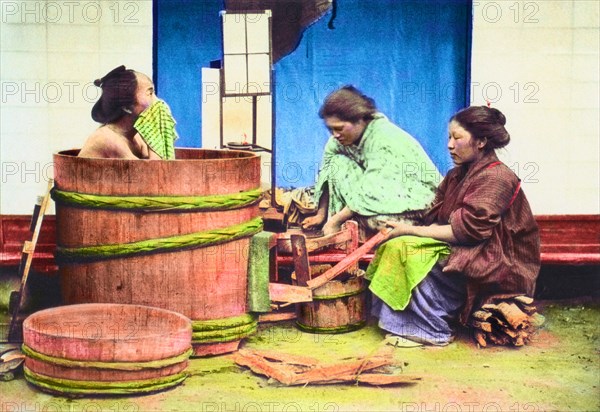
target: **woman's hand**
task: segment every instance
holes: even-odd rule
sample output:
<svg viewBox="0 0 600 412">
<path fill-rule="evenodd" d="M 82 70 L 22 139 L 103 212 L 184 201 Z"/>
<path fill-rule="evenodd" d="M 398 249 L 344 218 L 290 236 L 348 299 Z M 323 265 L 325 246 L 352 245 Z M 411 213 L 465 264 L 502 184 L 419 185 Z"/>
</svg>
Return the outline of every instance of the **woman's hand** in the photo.
<svg viewBox="0 0 600 412">
<path fill-rule="evenodd" d="M 307 230 L 319 228 L 326 221 L 328 213 L 329 193 L 327 186 L 326 186 L 319 200 L 316 215 L 308 217 L 303 220 L 301 224 L 302 228 Z"/>
<path fill-rule="evenodd" d="M 330 217 L 325 225 L 324 224 L 323 231 L 324 235 L 327 235 L 339 232 L 343 224 L 348 220 L 352 218 L 354 214 L 346 205 L 342 210 Z"/>
<path fill-rule="evenodd" d="M 331 218 L 327 222 L 323 227 L 322 231 L 324 236 L 336 233 L 340 231 L 341 231 L 341 223 L 337 223 L 337 221 Z"/>
<path fill-rule="evenodd" d="M 414 226 L 406 223 L 395 221 L 386 221 L 383 223 L 392 228 L 388 238 L 391 238 L 406 235 L 410 235 L 422 237 L 428 237 L 451 244 L 456 244 L 457 240 L 453 232 L 451 225 L 441 225 L 435 224 L 427 226 Z"/>
<path fill-rule="evenodd" d="M 305 229 L 311 229 L 319 227 L 325 222 L 326 218 L 325 213 L 317 213 L 316 215 L 305 218 L 302 222 L 302 228 Z"/>
<path fill-rule="evenodd" d="M 398 237 L 404 235 L 414 234 L 414 226 L 403 222 L 395 221 L 385 221 L 385 226 L 393 228 L 389 234 L 389 238 Z"/>
</svg>

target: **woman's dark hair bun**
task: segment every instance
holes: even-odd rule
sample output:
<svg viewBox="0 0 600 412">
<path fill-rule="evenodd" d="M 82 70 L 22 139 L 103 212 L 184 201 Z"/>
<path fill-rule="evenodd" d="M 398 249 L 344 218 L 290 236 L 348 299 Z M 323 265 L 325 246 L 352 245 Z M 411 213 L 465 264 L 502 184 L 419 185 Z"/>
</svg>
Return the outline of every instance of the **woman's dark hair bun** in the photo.
<svg viewBox="0 0 600 412">
<path fill-rule="evenodd" d="M 502 112 L 495 108 L 489 108 L 495 121 L 495 123 L 499 124 L 503 126 L 506 124 L 506 118 Z"/>
<path fill-rule="evenodd" d="M 455 121 L 467 131 L 476 139 L 482 140 L 486 140 L 485 150 L 489 150 L 498 149 L 506 146 L 510 141 L 510 135 L 505 127 L 506 121 L 504 114 L 497 109 L 484 106 L 471 106 L 460 111 L 451 117 L 450 121 Z"/>
<path fill-rule="evenodd" d="M 373 119 L 377 109 L 374 100 L 364 94 L 353 85 L 346 85 L 328 95 L 319 111 L 319 117 L 323 119 L 327 117 L 335 116 L 344 121 L 349 121 L 355 123 L 360 120 L 369 121 Z"/>
</svg>

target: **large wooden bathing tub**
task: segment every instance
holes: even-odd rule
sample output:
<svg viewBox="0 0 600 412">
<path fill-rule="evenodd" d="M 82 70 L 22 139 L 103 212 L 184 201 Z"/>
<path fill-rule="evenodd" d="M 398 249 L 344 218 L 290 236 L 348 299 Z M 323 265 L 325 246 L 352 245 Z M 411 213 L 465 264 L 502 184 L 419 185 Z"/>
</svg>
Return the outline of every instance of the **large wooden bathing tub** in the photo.
<svg viewBox="0 0 600 412">
<path fill-rule="evenodd" d="M 262 229 L 258 206 L 260 194 L 260 158 L 250 152 L 191 149 L 177 149 L 177 160 L 135 160 L 78 158 L 78 150 L 64 151 L 54 155 L 55 188 L 52 195 L 56 203 L 57 243 L 57 259 L 65 303 L 125 303 L 153 306 L 178 312 L 192 319 L 194 332 L 192 340 L 195 356 L 218 354 L 236 350 L 240 340 L 256 330 L 256 319 L 247 313 L 247 268 L 250 237 Z"/>
</svg>

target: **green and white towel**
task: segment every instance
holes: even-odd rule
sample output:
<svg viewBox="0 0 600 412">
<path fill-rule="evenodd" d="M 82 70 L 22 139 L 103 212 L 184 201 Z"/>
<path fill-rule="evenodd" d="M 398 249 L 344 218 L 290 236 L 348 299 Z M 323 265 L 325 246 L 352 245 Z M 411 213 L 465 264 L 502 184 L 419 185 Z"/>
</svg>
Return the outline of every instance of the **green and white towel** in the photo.
<svg viewBox="0 0 600 412">
<path fill-rule="evenodd" d="M 163 159 L 175 159 L 174 142 L 178 137 L 175 128 L 176 123 L 167 104 L 163 100 L 158 100 L 140 114 L 134 125 L 134 127 L 151 149 Z"/>
</svg>

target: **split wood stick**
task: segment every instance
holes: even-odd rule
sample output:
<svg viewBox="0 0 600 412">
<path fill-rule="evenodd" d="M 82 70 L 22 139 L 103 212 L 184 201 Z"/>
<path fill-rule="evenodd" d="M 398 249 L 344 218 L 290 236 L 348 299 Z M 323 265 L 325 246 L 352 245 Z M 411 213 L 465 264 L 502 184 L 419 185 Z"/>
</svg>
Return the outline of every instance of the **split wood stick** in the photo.
<svg viewBox="0 0 600 412">
<path fill-rule="evenodd" d="M 516 305 L 519 306 L 521 310 L 525 313 L 529 315 L 532 315 L 537 312 L 537 310 L 536 306 L 526 305 Z"/>
<path fill-rule="evenodd" d="M 273 362 L 260 355 L 259 352 L 254 353 L 249 350 L 242 350 L 233 355 L 233 360 L 239 365 L 249 367 L 253 372 L 273 378 L 286 385 L 296 385 L 312 383 L 333 383 L 330 381 L 339 380 L 345 376 L 352 377 L 351 381 L 356 381 L 356 377 L 360 371 L 373 369 L 392 364 L 391 360 L 382 358 L 373 358 L 365 360 L 359 360 L 313 368 L 305 371 L 300 367 L 280 362 Z M 271 353 L 267 358 L 283 357 Z"/>
<path fill-rule="evenodd" d="M 233 359 L 236 364 L 250 368 L 253 372 L 273 378 L 284 384 L 289 385 L 293 384 L 296 380 L 296 372 L 298 371 L 289 365 L 279 363 L 274 365 L 273 363 L 268 361 L 261 357 L 248 353 L 238 352 L 233 355 Z"/>
<path fill-rule="evenodd" d="M 475 312 L 472 315 L 473 318 L 480 321 L 487 321 L 492 315 L 491 313 L 487 311 L 480 310 Z"/>
<path fill-rule="evenodd" d="M 327 247 L 334 247 L 347 243 L 351 238 L 351 232 L 347 230 L 343 230 L 333 234 L 320 237 L 316 238 L 308 238 L 306 241 L 306 248 L 308 252 L 316 252 Z"/>
<path fill-rule="evenodd" d="M 374 247 L 388 238 L 391 229 L 387 228 L 382 230 L 353 252 L 348 255 L 333 267 L 321 275 L 307 282 L 308 287 L 311 289 L 315 289 L 323 285 L 343 272 L 355 263 L 360 258 Z"/>
<path fill-rule="evenodd" d="M 33 231 L 31 241 L 25 241 L 24 244 L 19 267 L 19 273 L 21 280 L 19 291 L 17 293 L 17 298 L 11 314 L 11 320 L 9 326 L 8 337 L 8 341 L 14 341 L 18 340 L 18 318 L 24 299 L 25 291 L 30 269 L 41 228 L 44 216 L 49 205 L 51 190 L 53 186 L 53 180 L 49 179 L 47 183 L 47 191 L 44 197 L 38 199 L 39 208 L 35 208 L 30 227 Z"/>
<path fill-rule="evenodd" d="M 297 383 L 311 383 L 317 381 L 329 380 L 341 376 L 353 375 L 356 376 L 361 371 L 365 371 L 377 368 L 383 366 L 391 365 L 393 363 L 390 359 L 378 358 L 372 358 L 365 360 L 359 360 L 348 362 L 317 367 L 314 368 L 302 373 L 297 376 Z"/>
<path fill-rule="evenodd" d="M 312 291 L 305 286 L 298 286 L 276 283 L 269 283 L 269 294 L 272 302 L 298 303 L 299 302 L 312 302 Z"/>
<path fill-rule="evenodd" d="M 421 380 L 420 377 L 382 373 L 372 371 L 377 368 L 390 365 L 394 362 L 389 358 L 378 356 L 322 366 L 317 366 L 318 360 L 309 357 L 285 354 L 274 351 L 259 351 L 248 349 L 242 349 L 232 356 L 237 365 L 249 367 L 255 373 L 275 379 L 281 383 L 289 386 L 294 385 L 346 383 L 362 383 L 377 386 L 414 384 Z M 361 373 L 370 370 L 373 372 Z"/>
<path fill-rule="evenodd" d="M 514 345 L 517 346 L 522 346 L 524 345 L 524 341 L 523 337 L 519 336 L 517 336 L 517 337 L 513 342 Z"/>
<path fill-rule="evenodd" d="M 488 322 L 481 322 L 476 320 L 472 320 L 471 323 L 472 326 L 485 332 L 492 332 L 492 324 Z"/>
<path fill-rule="evenodd" d="M 487 347 L 486 335 L 485 332 L 484 332 L 480 330 L 475 330 L 474 333 L 474 338 L 477 343 L 482 347 Z"/>
<path fill-rule="evenodd" d="M 281 313 L 267 313 L 259 315 L 259 323 L 272 322 L 277 322 L 296 319 L 296 313 L 292 312 L 283 312 Z M 275 306 L 275 309 L 278 309 L 280 307 L 278 305 L 271 305 L 272 307 Z"/>
<path fill-rule="evenodd" d="M 505 328 L 501 329 L 503 333 L 504 333 L 510 337 L 514 339 L 515 338 L 518 336 L 518 333 L 510 328 Z"/>
<path fill-rule="evenodd" d="M 308 366 L 313 366 L 319 364 L 319 360 L 310 357 L 298 355 L 294 355 L 286 353 L 281 353 L 276 351 L 266 350 L 260 350 L 260 351 L 248 349 L 241 349 L 237 352 L 240 352 L 245 355 L 248 354 L 256 356 L 259 356 L 268 360 L 272 360 L 289 364 Z"/>
<path fill-rule="evenodd" d="M 499 317 L 497 316 L 493 316 L 489 318 L 489 320 L 490 322 L 504 328 L 506 328 L 510 326 L 503 320 Z"/>
<path fill-rule="evenodd" d="M 525 305 L 530 305 L 533 303 L 534 299 L 530 297 L 524 296 L 526 295 L 520 295 L 522 296 L 517 296 L 513 298 L 517 303 L 521 303 Z"/>
<path fill-rule="evenodd" d="M 529 334 L 528 332 L 524 330 L 520 330 L 518 334 L 518 336 L 522 338 L 523 339 L 528 340 L 529 338 Z"/>
<path fill-rule="evenodd" d="M 516 304 L 512 303 L 501 302 L 497 305 L 498 307 L 498 311 L 502 314 L 504 318 L 514 329 L 518 329 L 523 327 L 527 325 L 528 321 L 528 315 L 522 312 Z"/>
<path fill-rule="evenodd" d="M 534 299 L 524 295 L 521 296 L 517 296 L 512 298 L 512 301 L 517 304 L 518 307 L 524 312 L 529 315 L 531 315 L 538 311 L 535 305 L 533 305 Z"/>
<path fill-rule="evenodd" d="M 306 240 L 304 235 L 299 235 L 293 234 L 290 238 L 291 242 L 294 266 L 295 273 L 298 286 L 306 286 L 308 281 L 311 279 L 311 273 L 307 249 L 306 248 Z"/>
<path fill-rule="evenodd" d="M 281 234 L 277 241 L 277 248 L 279 252 L 288 253 L 292 253 L 292 245 L 291 236 L 298 235 L 305 236 L 306 238 L 306 249 L 308 253 L 317 252 L 325 248 L 340 247 L 351 239 L 351 234 L 348 230 L 343 230 L 329 235 L 311 238 L 306 236 L 306 233 L 287 233 Z"/>
<path fill-rule="evenodd" d="M 505 346 L 509 344 L 510 342 L 510 338 L 506 335 L 499 333 L 494 333 L 488 334 L 489 340 L 493 343 L 500 346 Z"/>
<path fill-rule="evenodd" d="M 422 378 L 413 376 L 403 375 L 392 375 L 384 374 L 369 373 L 365 374 L 362 374 L 358 376 L 352 375 L 341 376 L 330 379 L 311 382 L 313 384 L 325 384 L 348 383 L 356 383 L 367 384 L 375 386 L 398 385 L 406 385 L 415 384 L 422 380 Z"/>
</svg>

